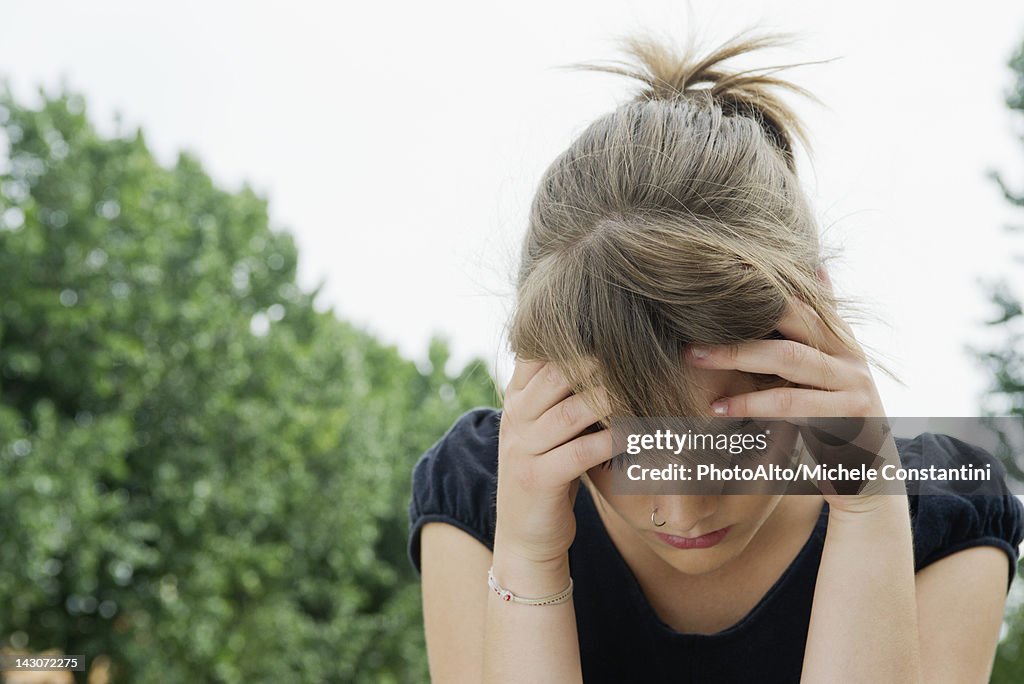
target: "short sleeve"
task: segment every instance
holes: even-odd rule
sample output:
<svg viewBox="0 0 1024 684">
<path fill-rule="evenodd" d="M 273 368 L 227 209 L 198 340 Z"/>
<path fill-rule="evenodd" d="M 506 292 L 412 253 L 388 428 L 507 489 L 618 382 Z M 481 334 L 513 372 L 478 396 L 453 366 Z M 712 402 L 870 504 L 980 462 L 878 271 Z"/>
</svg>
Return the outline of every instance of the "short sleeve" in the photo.
<svg viewBox="0 0 1024 684">
<path fill-rule="evenodd" d="M 408 509 L 410 522 L 407 552 L 416 573 L 420 575 L 420 537 L 422 528 L 426 523 L 435 521 L 446 522 L 463 530 L 493 550 L 496 509 L 498 442 L 500 411 L 490 407 L 477 407 L 461 415 L 442 437 L 419 457 L 412 470 L 412 494 Z"/>
<path fill-rule="evenodd" d="M 969 489 L 959 492 L 950 487 L 921 488 L 919 494 L 910 497 L 910 506 L 913 523 L 915 569 L 919 570 L 956 552 L 976 546 L 994 546 L 1004 551 L 1008 559 L 1008 589 L 1015 576 L 1024 533 L 1024 505 L 1019 498 L 1010 493 L 1005 483 L 1005 467 L 986 450 L 944 434 L 924 433 L 906 443 L 900 455 L 905 468 L 921 467 L 925 464 L 969 465 L 973 467 L 991 467 L 992 479 L 985 487 L 985 493 L 970 493 Z"/>
</svg>

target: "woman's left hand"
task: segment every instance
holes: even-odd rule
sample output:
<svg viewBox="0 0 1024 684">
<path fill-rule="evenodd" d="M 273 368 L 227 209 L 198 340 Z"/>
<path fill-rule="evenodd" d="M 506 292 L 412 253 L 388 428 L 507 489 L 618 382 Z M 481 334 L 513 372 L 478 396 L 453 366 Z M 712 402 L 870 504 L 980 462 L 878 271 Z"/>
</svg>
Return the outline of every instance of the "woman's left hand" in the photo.
<svg viewBox="0 0 1024 684">
<path fill-rule="evenodd" d="M 711 405 L 714 415 L 755 418 L 781 418 L 800 426 L 805 443 L 818 463 L 833 463 L 838 451 L 828 449 L 834 440 L 815 440 L 822 426 L 828 427 L 829 421 L 808 421 L 808 418 L 865 418 L 857 423 L 853 452 L 859 452 L 861 462 L 867 454 L 874 462 L 867 465 L 880 470 L 881 462 L 899 464 L 898 454 L 876 386 L 866 363 L 849 351 L 809 305 L 794 298 L 776 328 L 786 339 L 753 341 L 734 345 L 690 346 L 687 358 L 695 367 L 776 375 L 797 385 L 763 390 L 720 398 Z M 828 482 L 818 482 L 818 486 L 833 510 L 858 512 L 876 509 L 888 494 L 899 492 L 881 480 L 877 469 L 879 479 L 869 482 L 855 494 L 840 493 Z M 856 338 L 849 325 L 840 319 L 840 324 L 852 340 Z M 832 289 L 827 273 L 821 268 L 818 276 Z M 850 455 L 852 449 L 846 449 L 840 460 Z"/>
</svg>

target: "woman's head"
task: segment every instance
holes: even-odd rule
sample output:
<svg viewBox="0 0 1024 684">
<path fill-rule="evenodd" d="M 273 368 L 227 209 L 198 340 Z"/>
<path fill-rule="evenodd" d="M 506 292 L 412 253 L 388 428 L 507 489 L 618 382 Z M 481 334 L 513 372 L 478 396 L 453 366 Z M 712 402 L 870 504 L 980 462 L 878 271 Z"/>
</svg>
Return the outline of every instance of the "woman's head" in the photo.
<svg viewBox="0 0 1024 684">
<path fill-rule="evenodd" d="M 559 367 L 578 393 L 591 400 L 594 387 L 601 386 L 611 416 L 710 416 L 710 402 L 721 396 L 792 383 L 776 376 L 695 369 L 682 354 L 690 344 L 730 344 L 780 336 L 775 329 L 791 297 L 807 302 L 851 353 L 869 360 L 838 322 L 836 308 L 846 306 L 816 274 L 824 262 L 817 222 L 797 178 L 793 142 L 807 138 L 794 112 L 779 98 L 776 89 L 783 87 L 814 98 L 802 88 L 762 72 L 766 69 L 731 70 L 723 64 L 734 57 L 785 42 L 780 34 L 753 36 L 744 31 L 706 55 L 690 47 L 680 55 L 668 45 L 643 36 L 625 40 L 628 59 L 608 65 L 584 64 L 583 68 L 629 76 L 642 84 L 632 99 L 591 123 L 546 169 L 533 198 L 517 276 L 515 306 L 508 329 L 510 350 L 519 358 L 549 360 Z M 636 531 L 648 531 L 650 509 L 658 504 L 676 533 L 709 532 L 708 525 L 737 525 L 728 553 L 738 554 L 779 504 L 779 496 L 687 497 L 607 497 L 602 498 Z M 605 495 L 604 476 L 592 469 L 589 484 Z"/>
<path fill-rule="evenodd" d="M 633 98 L 589 125 L 547 168 L 533 197 L 517 275 L 516 300 L 508 331 L 510 350 L 520 358 L 552 360 L 581 393 L 601 384 L 610 399 L 613 416 L 704 415 L 707 404 L 697 376 L 681 357 L 686 345 L 733 343 L 772 337 L 791 295 L 807 301 L 852 352 L 858 347 L 835 322 L 834 298 L 815 274 L 824 261 L 816 221 L 797 179 L 793 150 L 795 138 L 807 138 L 795 115 L 773 90 L 781 86 L 811 96 L 801 88 L 756 70 L 728 71 L 722 64 L 730 58 L 784 41 L 777 33 L 752 37 L 743 32 L 706 56 L 691 49 L 680 55 L 669 46 L 642 36 L 625 40 L 629 60 L 610 66 L 587 64 L 577 66 L 631 76 L 643 85 Z M 754 381 L 784 384 L 777 377 L 750 376 Z"/>
</svg>

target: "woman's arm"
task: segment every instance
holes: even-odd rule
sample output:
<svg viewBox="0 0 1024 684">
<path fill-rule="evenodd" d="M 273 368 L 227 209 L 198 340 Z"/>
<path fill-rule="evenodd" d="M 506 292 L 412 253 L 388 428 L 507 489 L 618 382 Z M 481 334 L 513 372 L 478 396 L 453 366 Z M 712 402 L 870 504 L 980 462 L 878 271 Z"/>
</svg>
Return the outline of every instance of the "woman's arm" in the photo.
<svg viewBox="0 0 1024 684">
<path fill-rule="evenodd" d="M 1005 605 L 1007 561 L 1004 551 L 987 545 L 965 549 L 932 564 L 914 576 L 906 498 L 887 495 L 882 508 L 866 513 L 845 514 L 840 510 L 831 515 L 814 597 L 802 682 L 873 682 L 882 681 L 969 684 L 989 682 Z"/>
<path fill-rule="evenodd" d="M 563 564 L 540 565 L 520 560 L 498 549 L 494 555 L 483 544 L 455 526 L 442 523 L 428 523 L 423 527 L 421 546 L 424 625 L 431 680 L 435 684 L 468 684 L 516 682 L 581 682 L 582 678 L 573 600 L 548 606 L 532 606 L 502 601 L 487 584 L 487 569 L 493 564 L 493 572 L 501 584 L 515 593 L 527 596 L 544 596 L 556 593 L 569 584 L 568 556 Z"/>
<path fill-rule="evenodd" d="M 569 553 L 576 532 L 575 503 L 583 473 L 614 456 L 609 430 L 588 430 L 608 415 L 608 399 L 602 388 L 578 394 L 557 366 L 545 362 L 517 359 L 514 373 L 506 389 L 499 427 L 493 550 L 457 525 L 434 521 L 422 526 L 420 545 L 425 635 L 432 681 L 447 684 L 454 682 L 490 683 L 533 682 L 582 683 L 582 669 L 573 598 L 562 593 L 570 584 Z M 560 602 L 537 605 L 516 601 L 516 597 L 531 599 L 558 596 Z M 501 596 L 489 585 L 488 568 L 505 591 Z"/>
<path fill-rule="evenodd" d="M 922 681 L 912 539 L 908 502 L 905 496 L 881 495 L 872 509 L 853 512 L 830 508 L 828 528 L 817 579 L 804 658 L 801 682 L 889 682 L 914 683 Z"/>
<path fill-rule="evenodd" d="M 484 682 L 489 684 L 511 682 L 566 683 L 583 682 L 573 599 L 554 605 L 534 606 L 504 601 L 493 591 L 489 590 L 484 635 Z M 559 592 L 568 585 L 570 575 L 568 557 L 549 564 L 540 564 L 503 552 L 496 542 L 493 571 L 500 585 L 517 594 L 529 597 L 547 596 Z"/>
<path fill-rule="evenodd" d="M 962 550 L 928 566 L 918 573 L 916 584 L 923 681 L 944 684 L 981 684 L 989 682 L 1006 602 L 1007 557 L 1004 550 L 991 546 L 979 546 Z"/>
<path fill-rule="evenodd" d="M 862 496 L 822 492 L 830 506 L 829 523 L 818 575 L 804 657 L 803 680 L 811 682 L 922 682 L 921 650 L 915 590 L 913 538 L 906 494 L 880 492 L 877 482 L 868 486 Z M 851 350 L 830 330 L 807 303 L 794 299 L 776 328 L 785 340 L 762 340 L 736 345 L 720 345 L 691 356 L 691 362 L 703 367 L 775 374 L 798 387 L 774 388 L 721 399 L 713 404 L 717 415 L 749 417 L 792 417 L 797 424 L 805 424 L 809 417 L 868 418 L 854 445 L 868 454 L 885 455 L 886 463 L 898 463 L 899 456 L 891 434 L 878 419 L 886 414 L 861 350 Z M 819 269 L 819 278 L 832 290 L 827 271 Z M 850 339 L 856 339 L 852 330 L 841 318 L 839 322 Z M 834 454 L 813 453 L 819 462 Z M 850 446 L 843 437 L 838 446 Z"/>
<path fill-rule="evenodd" d="M 434 684 L 479 684 L 483 679 L 484 630 L 488 588 L 485 581 L 481 581 L 492 561 L 491 551 L 482 543 L 458 527 L 442 522 L 429 522 L 421 530 L 421 582 L 424 625 L 430 680 Z"/>
</svg>

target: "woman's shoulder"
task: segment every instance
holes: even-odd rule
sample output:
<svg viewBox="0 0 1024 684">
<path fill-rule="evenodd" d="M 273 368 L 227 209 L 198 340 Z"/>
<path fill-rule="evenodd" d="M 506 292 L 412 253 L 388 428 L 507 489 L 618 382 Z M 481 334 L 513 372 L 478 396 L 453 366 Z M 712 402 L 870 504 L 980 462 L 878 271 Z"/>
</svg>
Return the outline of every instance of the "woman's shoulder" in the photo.
<svg viewBox="0 0 1024 684">
<path fill-rule="evenodd" d="M 949 472 L 963 468 L 965 472 L 988 473 L 988 480 L 925 480 L 908 482 L 909 500 L 912 519 L 916 571 L 921 569 L 955 552 L 979 545 L 995 546 L 1005 551 L 1009 562 L 1009 582 L 1013 580 L 1024 537 L 1024 503 L 1010 492 L 1005 480 L 1006 470 L 1002 463 L 985 449 L 945 434 L 926 432 L 912 438 L 896 438 L 902 466 L 908 470 Z"/>
<path fill-rule="evenodd" d="M 441 437 L 419 457 L 412 469 L 411 480 L 411 497 L 408 508 L 410 524 L 408 546 L 408 555 L 416 571 L 420 572 L 419 555 L 420 532 L 424 524 L 434 521 L 446 522 L 462 529 L 492 549 L 496 514 L 497 469 L 500 409 L 480 406 L 469 410 L 459 416 Z"/>
</svg>

